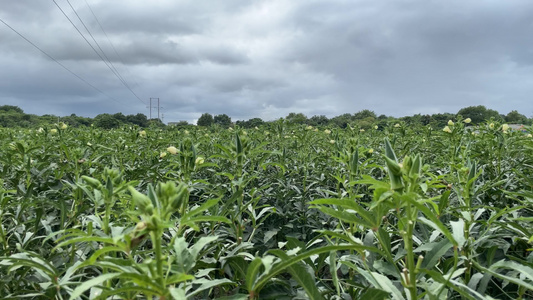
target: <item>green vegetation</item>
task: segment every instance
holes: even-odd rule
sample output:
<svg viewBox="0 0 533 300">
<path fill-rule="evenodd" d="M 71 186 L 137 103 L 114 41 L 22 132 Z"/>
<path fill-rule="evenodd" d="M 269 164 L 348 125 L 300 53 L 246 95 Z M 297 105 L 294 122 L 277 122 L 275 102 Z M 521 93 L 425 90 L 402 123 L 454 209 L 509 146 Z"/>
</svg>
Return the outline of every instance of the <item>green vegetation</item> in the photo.
<svg viewBox="0 0 533 300">
<path fill-rule="evenodd" d="M 341 129 L 332 124 L 316 127 L 300 123 L 298 113 L 292 121 L 278 120 L 254 129 L 191 126 L 185 129 L 127 126 L 106 130 L 95 127 L 74 127 L 62 124 L 35 129 L 0 128 L 0 298 L 5 299 L 306 299 L 531 299 L 533 295 L 533 204 L 533 128 L 527 127 L 527 132 L 513 130 L 493 119 L 474 126 L 468 119 L 451 118 L 444 127 L 409 125 L 404 121 L 377 117 L 372 112 L 363 112 Z"/>
<path fill-rule="evenodd" d="M 529 125 L 533 124 L 533 119 L 527 117 L 514 110 L 504 115 L 480 105 L 462 108 L 457 114 L 445 113 L 439 113 L 431 115 L 423 115 L 419 114 L 397 118 L 390 117 L 383 115 L 378 116 L 372 111 L 365 109 L 353 114 L 347 113 L 329 119 L 323 115 L 316 115 L 309 118 L 302 113 L 290 113 L 283 119 L 291 125 L 329 126 L 342 128 L 355 127 L 370 129 L 376 124 L 381 127 L 393 122 L 401 122 L 409 126 L 428 125 L 435 127 L 444 127 L 448 120 L 464 116 L 470 116 L 473 126 L 491 119 L 498 122 L 503 122 Z M 5 105 L 0 107 L 0 127 L 13 127 L 32 128 L 40 126 L 48 126 L 62 122 L 72 127 L 94 126 L 98 128 L 107 129 L 118 128 L 124 125 L 147 127 L 151 126 L 160 127 L 166 126 L 158 119 L 149 119 L 143 114 L 139 113 L 135 115 L 124 115 L 120 113 L 110 114 L 106 113 L 97 115 L 94 119 L 73 115 L 60 117 L 51 115 L 38 116 L 24 113 L 22 109 L 15 106 Z M 213 115 L 209 113 L 203 113 L 196 122 L 198 126 L 208 127 L 215 125 L 225 128 L 235 125 L 244 128 L 254 128 L 267 123 L 273 123 L 277 121 L 264 121 L 260 118 L 254 118 L 247 120 L 238 120 L 233 123 L 231 117 L 225 114 Z M 172 122 L 172 126 L 183 128 L 194 126 L 184 121 Z"/>
</svg>

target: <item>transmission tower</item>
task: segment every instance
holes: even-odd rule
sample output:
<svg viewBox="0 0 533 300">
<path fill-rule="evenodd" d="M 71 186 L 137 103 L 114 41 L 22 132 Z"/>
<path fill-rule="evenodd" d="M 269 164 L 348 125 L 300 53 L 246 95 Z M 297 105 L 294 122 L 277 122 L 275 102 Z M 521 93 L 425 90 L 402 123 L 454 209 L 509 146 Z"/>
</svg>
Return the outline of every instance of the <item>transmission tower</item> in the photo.
<svg viewBox="0 0 533 300">
<path fill-rule="evenodd" d="M 150 98 L 149 111 L 149 119 L 152 119 L 152 108 L 157 108 L 157 117 L 160 121 L 160 99 L 158 98 Z M 153 100 L 157 100 L 157 106 L 153 106 L 152 101 Z"/>
</svg>

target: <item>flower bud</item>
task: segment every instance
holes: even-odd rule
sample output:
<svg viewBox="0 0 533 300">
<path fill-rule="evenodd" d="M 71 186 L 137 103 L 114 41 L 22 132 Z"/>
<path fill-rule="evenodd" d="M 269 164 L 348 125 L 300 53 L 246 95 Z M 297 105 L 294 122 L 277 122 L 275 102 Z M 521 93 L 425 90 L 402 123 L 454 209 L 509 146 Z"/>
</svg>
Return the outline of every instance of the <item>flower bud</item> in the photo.
<svg viewBox="0 0 533 300">
<path fill-rule="evenodd" d="M 172 146 L 169 147 L 165 150 L 171 154 L 175 154 L 173 155 L 177 154 L 178 151 L 176 147 Z"/>
</svg>

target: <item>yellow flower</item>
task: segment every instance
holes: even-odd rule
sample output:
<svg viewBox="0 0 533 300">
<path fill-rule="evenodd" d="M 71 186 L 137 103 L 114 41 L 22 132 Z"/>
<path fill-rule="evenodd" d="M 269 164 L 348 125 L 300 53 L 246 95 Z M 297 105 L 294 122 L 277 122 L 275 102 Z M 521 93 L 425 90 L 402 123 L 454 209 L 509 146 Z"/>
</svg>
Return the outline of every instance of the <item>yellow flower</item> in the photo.
<svg viewBox="0 0 533 300">
<path fill-rule="evenodd" d="M 60 129 L 62 129 L 63 130 L 68 128 L 68 125 L 62 122 L 60 122 L 59 125 Z"/>
<path fill-rule="evenodd" d="M 189 131 L 187 130 L 185 130 L 184 133 L 185 135 L 189 135 Z"/>
<path fill-rule="evenodd" d="M 375 125 L 374 128 L 376 131 L 378 129 L 378 125 Z"/>
<path fill-rule="evenodd" d="M 167 152 L 161 152 L 160 154 L 160 158 L 165 158 L 163 157 L 167 156 Z"/>
<path fill-rule="evenodd" d="M 89 146 L 89 147 L 93 145 L 89 142 L 87 142 L 87 146 Z"/>
<path fill-rule="evenodd" d="M 393 126 L 396 128 L 398 128 L 402 126 L 398 123 L 397 123 Z"/>
<path fill-rule="evenodd" d="M 197 157 L 195 161 L 195 164 L 199 165 L 203 164 L 205 160 L 203 160 L 205 159 L 201 157 Z"/>
<path fill-rule="evenodd" d="M 454 124 L 455 123 L 451 120 L 449 120 L 447 124 L 449 125 L 447 126 L 453 126 Z"/>
<path fill-rule="evenodd" d="M 231 127 L 228 128 L 229 131 L 233 131 L 233 128 Z"/>
<path fill-rule="evenodd" d="M 510 128 L 508 124 L 503 124 L 502 126 L 502 130 L 505 132 Z"/>
<path fill-rule="evenodd" d="M 50 130 L 50 133 L 53 134 L 57 133 L 57 129 L 54 128 Z"/>
<path fill-rule="evenodd" d="M 372 154 L 374 150 L 372 148 L 367 151 L 369 152 L 367 153 Z"/>
<path fill-rule="evenodd" d="M 242 131 L 242 134 L 246 136 L 247 134 L 247 132 L 246 131 Z"/>
<path fill-rule="evenodd" d="M 464 123 L 468 124 L 471 123 L 471 118 L 466 118 L 464 121 Z"/>
<path fill-rule="evenodd" d="M 147 135 L 145 130 L 143 130 L 139 132 L 139 136 L 142 137 L 146 137 L 146 135 Z"/>
<path fill-rule="evenodd" d="M 254 129 L 258 130 L 260 129 L 256 126 L 255 125 Z"/>
<path fill-rule="evenodd" d="M 331 144 L 335 144 L 335 140 L 331 140 L 329 141 Z"/>
<path fill-rule="evenodd" d="M 166 149 L 167 151 L 168 152 L 172 154 L 177 154 L 178 151 L 176 147 L 172 146 L 171 146 Z"/>
<path fill-rule="evenodd" d="M 306 127 L 306 130 L 312 130 L 313 128 L 313 126 L 310 126 L 310 125 Z"/>
<path fill-rule="evenodd" d="M 44 131 L 45 130 L 41 127 L 36 131 L 39 133 L 43 133 Z"/>
<path fill-rule="evenodd" d="M 493 129 L 494 127 L 494 123 L 490 123 L 489 126 L 489 128 Z"/>
<path fill-rule="evenodd" d="M 331 134 L 331 131 L 327 129 L 323 131 L 325 132 L 323 133 L 329 134 L 327 135 Z"/>
<path fill-rule="evenodd" d="M 525 137 L 532 138 L 533 136 L 532 134 L 529 134 Z"/>
<path fill-rule="evenodd" d="M 365 132 L 365 130 L 364 129 L 360 129 L 360 132 Z"/>
<path fill-rule="evenodd" d="M 445 126 L 443 130 L 443 131 L 448 133 L 452 133 L 452 130 L 448 127 L 450 126 Z"/>
<path fill-rule="evenodd" d="M 206 134 L 203 135 L 206 137 L 208 137 L 210 135 L 206 133 Z"/>
</svg>

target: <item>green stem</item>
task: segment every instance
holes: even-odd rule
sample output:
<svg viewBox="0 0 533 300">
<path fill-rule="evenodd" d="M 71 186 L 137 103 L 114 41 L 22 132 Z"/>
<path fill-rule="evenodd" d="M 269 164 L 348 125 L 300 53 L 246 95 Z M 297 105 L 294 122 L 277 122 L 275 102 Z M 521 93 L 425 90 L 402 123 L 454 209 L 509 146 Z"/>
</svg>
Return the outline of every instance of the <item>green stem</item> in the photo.
<svg viewBox="0 0 533 300">
<path fill-rule="evenodd" d="M 407 231 L 404 237 L 404 241 L 405 249 L 407 253 L 407 261 L 406 263 L 408 271 L 409 279 L 408 277 L 409 282 L 407 282 L 407 287 L 409 291 L 411 300 L 417 299 L 416 276 L 414 256 L 413 249 L 413 241 L 412 237 L 414 225 L 414 222 L 411 220 L 412 216 L 411 205 L 407 205 L 407 214 L 408 218 L 407 225 Z"/>
<path fill-rule="evenodd" d="M 160 229 L 158 228 L 150 233 L 153 245 L 153 248 L 155 253 L 157 272 L 157 276 L 156 280 L 157 280 L 161 287 L 165 287 L 165 284 L 163 268 L 163 263 L 162 250 L 161 239 L 162 233 Z"/>
</svg>

